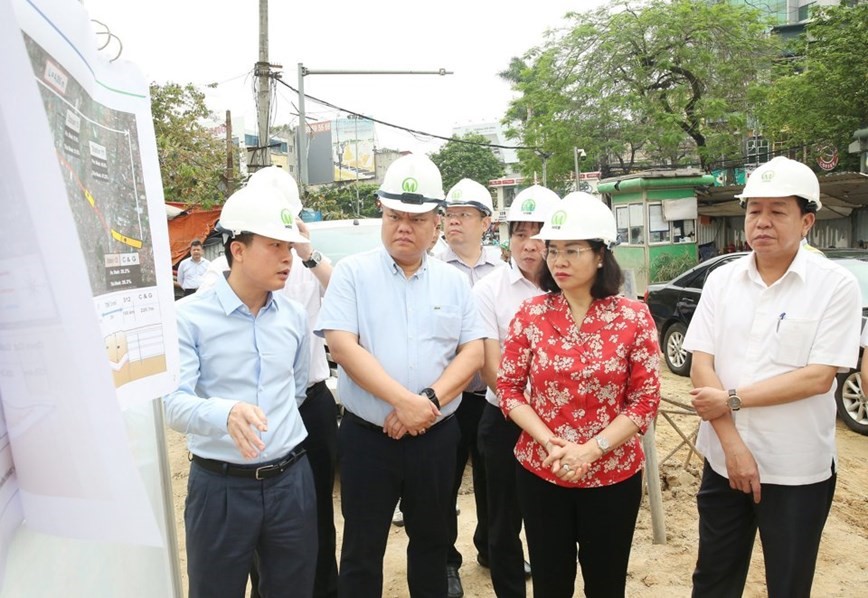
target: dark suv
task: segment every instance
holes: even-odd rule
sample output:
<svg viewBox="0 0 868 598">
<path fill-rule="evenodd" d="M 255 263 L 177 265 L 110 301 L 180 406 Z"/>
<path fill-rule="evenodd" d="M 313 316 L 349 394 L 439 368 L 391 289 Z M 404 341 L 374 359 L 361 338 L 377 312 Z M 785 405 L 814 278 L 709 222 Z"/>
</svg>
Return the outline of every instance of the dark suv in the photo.
<svg viewBox="0 0 868 598">
<path fill-rule="evenodd" d="M 747 254 L 743 251 L 713 257 L 686 271 L 671 281 L 649 285 L 645 294 L 645 300 L 654 319 L 660 336 L 660 342 L 666 364 L 673 373 L 683 376 L 689 376 L 692 356 L 682 348 L 686 331 L 698 303 L 707 276 L 715 269 Z M 868 400 L 863 393 L 858 369 L 847 373 L 839 374 L 836 395 L 838 414 L 850 429 L 868 435 Z M 855 249 L 823 249 L 824 255 L 844 267 L 856 277 L 862 290 L 863 302 L 863 329 L 868 313 L 868 251 Z"/>
</svg>

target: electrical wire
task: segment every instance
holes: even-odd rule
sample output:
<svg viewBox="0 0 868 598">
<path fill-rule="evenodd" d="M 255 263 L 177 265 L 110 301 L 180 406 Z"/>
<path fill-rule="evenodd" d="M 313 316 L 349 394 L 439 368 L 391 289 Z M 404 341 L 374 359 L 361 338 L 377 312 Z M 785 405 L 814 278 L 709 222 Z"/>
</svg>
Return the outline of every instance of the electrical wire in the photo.
<svg viewBox="0 0 868 598">
<path fill-rule="evenodd" d="M 347 114 L 353 115 L 385 126 L 407 132 L 415 136 L 420 135 L 429 138 L 444 140 L 444 141 L 461 143 L 469 145 L 503 149 L 510 149 L 515 150 L 522 149 L 535 151 L 542 148 L 535 146 L 510 146 L 498 144 L 477 142 L 454 137 L 447 137 L 391 123 L 356 112 L 339 106 L 327 101 L 305 93 L 305 98 Z M 274 79 L 297 94 L 298 90 L 279 78 Z"/>
</svg>

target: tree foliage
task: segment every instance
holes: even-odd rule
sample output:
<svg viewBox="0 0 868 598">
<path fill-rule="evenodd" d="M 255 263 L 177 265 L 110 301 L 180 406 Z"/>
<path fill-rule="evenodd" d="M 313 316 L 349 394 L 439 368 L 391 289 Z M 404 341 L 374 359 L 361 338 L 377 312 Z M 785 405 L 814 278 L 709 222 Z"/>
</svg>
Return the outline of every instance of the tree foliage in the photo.
<svg viewBox="0 0 868 598">
<path fill-rule="evenodd" d="M 525 175 L 540 171 L 541 153 L 548 156 L 549 181 L 568 176 L 573 169 L 573 147 L 586 149 L 590 164 L 595 164 L 607 176 L 650 166 L 695 164 L 707 169 L 714 161 L 741 154 L 741 139 L 747 128 L 749 108 L 747 97 L 750 85 L 771 64 L 778 48 L 759 12 L 747 7 L 693 0 L 651 0 L 640 5 L 633 1 L 617 0 L 606 6 L 586 13 L 568 13 L 565 26 L 548 34 L 544 43 L 512 61 L 501 74 L 520 95 L 512 102 L 505 119 L 511 137 L 540 151 L 523 150 L 519 153 Z"/>
<path fill-rule="evenodd" d="M 868 61 L 865 57 L 865 50 L 868 46 L 868 5 L 864 2 L 853 6 L 823 6 L 814 10 L 803 34 L 792 49 L 792 57 L 779 62 L 772 85 L 757 89 L 755 99 L 764 135 L 793 147 L 808 146 L 814 155 L 826 144 L 837 147 L 842 168 L 858 169 L 858 155 L 848 155 L 847 149 L 855 130 L 868 125 Z"/>
<path fill-rule="evenodd" d="M 444 190 L 447 191 L 459 181 L 464 178 L 468 178 L 485 185 L 490 180 L 500 177 L 504 171 L 504 166 L 486 145 L 490 144 L 486 138 L 478 134 L 468 133 L 461 137 L 454 137 L 450 140 L 438 151 L 430 155 L 431 160 L 439 167 L 442 176 Z"/>
<path fill-rule="evenodd" d="M 203 124 L 213 116 L 205 103 L 205 95 L 191 84 L 182 85 L 170 82 L 163 85 L 155 83 L 150 84 L 151 106 L 164 192 L 166 200 L 206 206 L 222 203 L 227 183 L 224 179 L 226 158 L 224 142 Z"/>
<path fill-rule="evenodd" d="M 316 189 L 309 188 L 305 204 L 306 208 L 321 212 L 324 220 L 346 219 L 356 217 L 356 186 L 349 184 L 334 184 L 322 186 Z M 381 217 L 376 197 L 377 185 L 364 183 L 358 185 L 359 213 L 360 217 Z"/>
</svg>

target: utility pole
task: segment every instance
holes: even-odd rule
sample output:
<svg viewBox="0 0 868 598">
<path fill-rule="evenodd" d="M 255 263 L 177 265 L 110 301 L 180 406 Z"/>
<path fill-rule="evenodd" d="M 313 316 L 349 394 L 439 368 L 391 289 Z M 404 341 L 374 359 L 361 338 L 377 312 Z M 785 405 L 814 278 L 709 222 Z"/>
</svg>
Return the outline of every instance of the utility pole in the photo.
<svg viewBox="0 0 868 598">
<path fill-rule="evenodd" d="M 355 171 L 355 194 L 356 198 L 355 203 L 355 218 L 360 218 L 360 213 L 359 182 L 359 167 L 360 169 L 359 161 L 358 138 L 358 122 L 359 116 L 354 114 L 349 114 L 348 117 L 354 121 L 354 139 Z"/>
<path fill-rule="evenodd" d="M 547 160 L 553 154 L 540 150 L 536 150 L 537 155 L 539 155 L 542 161 L 542 186 L 547 188 Z"/>
<path fill-rule="evenodd" d="M 226 186 L 225 197 L 228 198 L 234 191 L 234 178 L 233 174 L 234 170 L 234 166 L 232 137 L 231 116 L 231 111 L 227 110 L 226 113 L 226 145 L 227 157 L 225 175 Z"/>
<path fill-rule="evenodd" d="M 355 193 L 356 197 L 355 212 L 355 217 L 359 219 L 360 215 L 359 181 L 359 170 L 360 166 L 359 162 L 358 143 L 358 116 L 356 115 L 354 120 L 355 134 L 354 132 L 355 140 L 355 160 L 356 164 L 355 171 Z"/>
<path fill-rule="evenodd" d="M 455 73 L 442 68 L 432 71 L 379 70 L 336 70 L 332 69 L 318 70 L 309 69 L 299 62 L 298 67 L 298 83 L 297 87 L 299 96 L 299 126 L 298 131 L 299 173 L 299 181 L 303 194 L 308 184 L 307 127 L 305 114 L 304 91 L 304 77 L 308 75 L 438 75 L 443 76 Z"/>
<path fill-rule="evenodd" d="M 270 90 L 271 82 L 270 77 L 271 71 L 268 59 L 268 0 L 259 0 L 259 60 L 255 66 L 254 73 L 258 80 L 257 101 L 257 110 L 259 149 L 254 155 L 260 156 L 256 165 L 250 164 L 257 169 L 271 164 L 269 143 L 270 139 L 268 121 L 270 110 Z"/>
<path fill-rule="evenodd" d="M 580 148 L 574 147 L 574 154 L 575 176 L 575 191 L 580 191 L 580 178 L 581 172 L 579 164 L 581 159 L 583 159 L 587 156 L 585 150 Z"/>
</svg>

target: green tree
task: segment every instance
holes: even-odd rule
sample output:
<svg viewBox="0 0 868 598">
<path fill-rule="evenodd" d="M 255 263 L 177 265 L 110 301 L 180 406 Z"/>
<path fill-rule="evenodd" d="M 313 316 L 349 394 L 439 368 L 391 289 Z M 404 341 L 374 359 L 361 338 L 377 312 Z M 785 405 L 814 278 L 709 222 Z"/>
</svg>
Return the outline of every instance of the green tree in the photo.
<svg viewBox="0 0 868 598">
<path fill-rule="evenodd" d="M 541 169 L 541 152 L 550 157 L 547 162 L 549 181 L 568 178 L 573 168 L 573 147 L 584 148 L 591 163 L 606 176 L 628 172 L 649 165 L 697 164 L 707 169 L 714 161 L 741 154 L 740 142 L 747 129 L 749 106 L 746 99 L 750 84 L 770 66 L 779 46 L 758 11 L 742 6 L 696 0 L 652 0 L 637 6 L 636 1 L 616 0 L 607 6 L 585 13 L 568 13 L 565 27 L 550 32 L 542 45 L 513 60 L 500 75 L 520 94 L 511 104 L 505 120 L 510 137 L 541 151 L 519 151 L 525 175 Z"/>
<path fill-rule="evenodd" d="M 444 189 L 446 192 L 459 181 L 464 178 L 469 178 L 484 185 L 490 180 L 500 177 L 504 171 L 503 165 L 488 147 L 489 141 L 479 134 L 469 133 L 461 137 L 453 137 L 438 151 L 430 155 L 431 160 L 439 167 L 442 176 Z"/>
<path fill-rule="evenodd" d="M 305 207 L 314 210 L 321 211 L 324 220 L 346 219 L 356 217 L 356 185 L 344 184 L 323 185 L 316 189 L 309 189 L 305 203 Z M 377 185 L 364 183 L 358 185 L 359 213 L 361 217 L 379 217 L 380 213 L 376 199 Z"/>
<path fill-rule="evenodd" d="M 203 124 L 213 115 L 206 106 L 204 94 L 191 84 L 182 85 L 170 82 L 163 85 L 151 83 L 150 88 L 152 113 L 164 192 L 166 200 L 200 205 L 208 207 L 222 203 L 227 184 L 235 182 L 236 176 L 233 172 L 233 181 L 227 182 L 224 177 L 226 158 L 224 142 Z"/>
<path fill-rule="evenodd" d="M 853 139 L 853 131 L 868 125 L 868 60 L 864 57 L 868 44 L 868 5 L 864 2 L 856 5 L 823 6 L 814 10 L 803 34 L 793 47 L 791 57 L 780 62 L 772 85 L 757 87 L 755 99 L 764 136 L 783 142 L 790 147 L 807 146 L 813 158 L 825 146 L 835 146 L 839 154 L 841 168 L 858 170 L 858 155 L 846 153 L 848 145 Z"/>
</svg>

